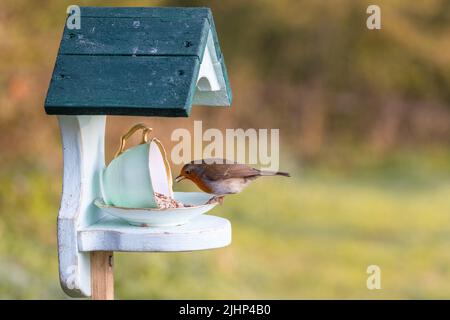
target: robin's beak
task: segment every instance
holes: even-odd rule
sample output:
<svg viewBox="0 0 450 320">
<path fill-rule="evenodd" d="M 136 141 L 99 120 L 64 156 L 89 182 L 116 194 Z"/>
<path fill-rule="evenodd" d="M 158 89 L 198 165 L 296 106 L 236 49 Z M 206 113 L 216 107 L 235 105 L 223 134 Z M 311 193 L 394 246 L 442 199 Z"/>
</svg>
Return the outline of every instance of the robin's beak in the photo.
<svg viewBox="0 0 450 320">
<path fill-rule="evenodd" d="M 180 175 L 175 178 L 175 182 L 179 182 L 186 178 L 185 176 L 181 175 Z"/>
</svg>

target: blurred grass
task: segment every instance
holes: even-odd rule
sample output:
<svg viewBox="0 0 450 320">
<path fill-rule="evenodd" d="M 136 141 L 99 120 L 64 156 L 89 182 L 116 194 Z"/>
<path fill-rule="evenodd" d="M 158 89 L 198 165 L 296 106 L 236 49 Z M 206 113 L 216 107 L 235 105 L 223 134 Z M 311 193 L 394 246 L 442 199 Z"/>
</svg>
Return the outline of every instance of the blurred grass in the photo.
<svg viewBox="0 0 450 320">
<path fill-rule="evenodd" d="M 275 178 L 260 179 L 240 195 L 227 197 L 224 205 L 211 212 L 230 219 L 233 227 L 233 244 L 225 249 L 188 253 L 152 254 L 116 253 L 116 296 L 123 299 L 228 298 L 443 298 L 450 296 L 450 253 L 447 249 L 450 243 L 450 153 L 437 156 L 399 155 L 381 164 L 377 160 L 378 171 L 368 163 L 350 170 L 325 169 L 321 168 L 297 170 L 291 179 Z M 60 177 L 45 168 L 27 165 L 22 168 L 12 167 L 0 171 L 0 284 L 0 298 L 64 298 L 58 284 L 55 224 L 59 200 Z M 366 289 L 366 267 L 372 264 L 380 265 L 382 272 L 382 290 L 370 291 Z M 181 187 L 185 189 L 195 189 L 186 181 Z"/>
</svg>

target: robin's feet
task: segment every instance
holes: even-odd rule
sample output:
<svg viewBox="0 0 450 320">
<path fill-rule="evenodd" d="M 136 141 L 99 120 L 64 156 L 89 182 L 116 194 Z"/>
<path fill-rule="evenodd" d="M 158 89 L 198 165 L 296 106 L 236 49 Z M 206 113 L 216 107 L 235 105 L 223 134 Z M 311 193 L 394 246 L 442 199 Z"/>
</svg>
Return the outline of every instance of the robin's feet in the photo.
<svg viewBox="0 0 450 320">
<path fill-rule="evenodd" d="M 206 202 L 206 204 L 211 204 L 220 203 L 218 204 L 222 205 L 224 201 L 224 196 L 215 196 L 213 197 Z"/>
</svg>

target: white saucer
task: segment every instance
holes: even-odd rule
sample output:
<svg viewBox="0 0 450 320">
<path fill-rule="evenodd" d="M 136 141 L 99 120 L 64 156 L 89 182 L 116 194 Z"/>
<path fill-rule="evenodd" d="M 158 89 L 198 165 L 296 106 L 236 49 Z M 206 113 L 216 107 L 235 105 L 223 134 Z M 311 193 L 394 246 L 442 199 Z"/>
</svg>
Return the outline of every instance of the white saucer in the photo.
<svg viewBox="0 0 450 320">
<path fill-rule="evenodd" d="M 185 224 L 193 218 L 203 214 L 214 208 L 217 204 L 216 202 L 205 204 L 214 196 L 210 194 L 199 192 L 174 192 L 174 199 L 186 205 L 192 205 L 191 207 L 173 208 L 168 209 L 150 208 L 130 208 L 118 207 L 105 204 L 104 200 L 99 198 L 94 201 L 94 204 L 101 209 L 111 215 L 125 220 L 131 225 L 147 227 L 149 226 L 156 227 L 161 227 L 181 225 Z"/>
</svg>

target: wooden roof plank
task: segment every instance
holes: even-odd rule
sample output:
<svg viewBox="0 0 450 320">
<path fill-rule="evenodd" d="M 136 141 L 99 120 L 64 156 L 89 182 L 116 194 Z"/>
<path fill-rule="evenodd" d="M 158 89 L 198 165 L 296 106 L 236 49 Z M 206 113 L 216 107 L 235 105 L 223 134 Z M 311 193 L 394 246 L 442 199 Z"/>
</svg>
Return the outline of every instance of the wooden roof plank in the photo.
<svg viewBox="0 0 450 320">
<path fill-rule="evenodd" d="M 98 17 L 82 17 L 82 28 L 78 30 L 70 30 L 66 27 L 63 35 L 59 54 L 119 55 L 194 55 L 201 59 L 205 45 L 206 38 L 209 28 L 209 21 L 206 17 L 198 20 L 184 19 L 179 20 L 158 18 L 129 18 L 117 19 Z"/>
<path fill-rule="evenodd" d="M 198 75 L 199 61 L 196 57 L 176 56 L 164 56 L 160 57 L 150 56 L 93 56 L 59 55 L 46 101 L 46 111 L 50 114 L 127 114 L 174 116 L 187 116 L 190 112 L 193 92 L 192 83 L 195 83 Z"/>
</svg>

